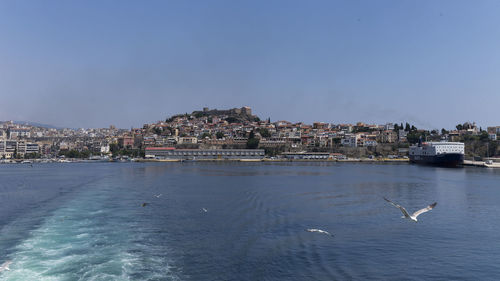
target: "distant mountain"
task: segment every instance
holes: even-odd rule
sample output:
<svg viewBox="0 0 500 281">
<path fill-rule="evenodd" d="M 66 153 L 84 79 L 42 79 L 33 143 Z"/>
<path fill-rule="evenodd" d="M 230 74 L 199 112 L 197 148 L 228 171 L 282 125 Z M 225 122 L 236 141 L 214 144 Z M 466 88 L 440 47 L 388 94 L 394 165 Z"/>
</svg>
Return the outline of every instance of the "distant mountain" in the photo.
<svg viewBox="0 0 500 281">
<path fill-rule="evenodd" d="M 40 127 L 52 129 L 62 129 L 62 127 L 58 127 L 51 125 L 41 123 L 26 121 L 13 121 L 13 123 L 21 125 L 27 125 L 36 127 Z M 4 122 L 9 122 L 7 121 L 1 121 Z"/>
</svg>

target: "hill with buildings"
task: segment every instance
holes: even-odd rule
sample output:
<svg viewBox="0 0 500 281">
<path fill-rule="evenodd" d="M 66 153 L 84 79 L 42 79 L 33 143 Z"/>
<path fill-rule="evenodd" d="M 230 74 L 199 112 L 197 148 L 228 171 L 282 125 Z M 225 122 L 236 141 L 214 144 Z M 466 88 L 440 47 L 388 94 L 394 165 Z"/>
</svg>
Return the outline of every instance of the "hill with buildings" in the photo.
<svg viewBox="0 0 500 281">
<path fill-rule="evenodd" d="M 17 124 L 13 122 L 0 122 L 0 158 L 45 157 L 52 157 L 64 155 L 70 157 L 107 154 L 136 156 L 143 155 L 146 148 L 152 148 L 228 149 L 259 148 L 265 150 L 266 154 L 274 156 L 284 153 L 308 152 L 341 154 L 350 157 L 406 155 L 410 145 L 421 141 L 435 141 L 444 140 L 465 142 L 465 156 L 469 158 L 495 156 L 500 155 L 500 147 L 496 138 L 500 133 L 500 126 L 490 127 L 485 130 L 473 123 L 468 122 L 458 125 L 453 130 L 421 130 L 407 123 L 366 124 L 362 122 L 354 124 L 338 124 L 319 122 L 311 124 L 289 122 L 285 120 L 270 121 L 261 119 L 253 114 L 250 107 L 243 107 L 222 110 L 205 108 L 188 114 L 177 114 L 163 121 L 148 124 L 144 124 L 142 128 L 118 129 L 113 126 L 108 128 L 68 129 L 58 129 L 26 124 Z"/>
<path fill-rule="evenodd" d="M 181 114 L 175 115 L 167 119 L 166 122 L 172 122 L 176 117 L 187 116 L 197 118 L 207 117 L 208 120 L 215 118 L 219 120 L 224 120 L 230 123 L 237 123 L 260 122 L 260 117 L 253 115 L 250 107 L 245 106 L 240 108 L 234 108 L 225 110 L 211 109 L 206 107 L 201 111 L 194 111 L 190 114 Z"/>
</svg>

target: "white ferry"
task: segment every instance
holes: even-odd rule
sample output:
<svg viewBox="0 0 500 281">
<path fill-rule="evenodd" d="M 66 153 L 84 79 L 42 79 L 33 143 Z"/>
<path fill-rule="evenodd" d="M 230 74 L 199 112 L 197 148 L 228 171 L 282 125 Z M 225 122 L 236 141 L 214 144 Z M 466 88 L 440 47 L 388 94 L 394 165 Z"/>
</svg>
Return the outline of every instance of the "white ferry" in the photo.
<svg viewBox="0 0 500 281">
<path fill-rule="evenodd" d="M 426 164 L 444 166 L 457 166 L 463 164 L 464 156 L 464 143 L 456 142 L 424 142 L 414 146 L 410 146 L 409 153 L 410 162 L 422 164 Z"/>
</svg>

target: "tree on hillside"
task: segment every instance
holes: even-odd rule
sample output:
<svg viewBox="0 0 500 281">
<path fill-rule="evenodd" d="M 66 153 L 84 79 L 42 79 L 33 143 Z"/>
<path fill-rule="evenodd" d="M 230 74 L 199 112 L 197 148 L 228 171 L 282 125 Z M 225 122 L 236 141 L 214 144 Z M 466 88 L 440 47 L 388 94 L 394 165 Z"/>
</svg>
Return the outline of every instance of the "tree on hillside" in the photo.
<svg viewBox="0 0 500 281">
<path fill-rule="evenodd" d="M 457 130 L 463 130 L 463 125 L 462 124 L 458 124 L 456 127 Z"/>
<path fill-rule="evenodd" d="M 260 128 L 259 131 L 260 135 L 264 138 L 268 138 L 271 137 L 271 134 L 267 128 Z"/>
<path fill-rule="evenodd" d="M 445 129 L 443 127 L 441 130 L 441 134 L 444 135 L 449 133 L 450 132 Z"/>
<path fill-rule="evenodd" d="M 234 123 L 238 122 L 238 119 L 234 117 L 230 117 L 232 116 L 228 117 L 225 119 L 228 123 Z"/>
<path fill-rule="evenodd" d="M 204 139 L 208 137 L 209 138 L 212 136 L 210 134 L 205 132 L 205 134 L 204 132 L 201 136 L 201 139 Z"/>
<path fill-rule="evenodd" d="M 225 137 L 224 133 L 219 131 L 216 133 L 216 138 L 219 139 L 221 139 Z"/>
<path fill-rule="evenodd" d="M 409 133 L 408 132 L 407 139 L 408 143 L 412 144 L 417 143 L 418 143 L 421 138 L 423 142 L 424 141 L 425 141 L 428 134 L 428 132 L 427 131 L 423 132 L 413 131 Z"/>
<path fill-rule="evenodd" d="M 479 137 L 480 140 L 483 141 L 487 141 L 489 140 L 489 136 L 487 132 L 486 131 L 482 131 Z"/>
<path fill-rule="evenodd" d="M 249 135 L 249 136 L 246 147 L 249 149 L 256 149 L 258 147 L 259 143 L 259 139 L 255 138 L 255 134 L 252 130 Z"/>
</svg>

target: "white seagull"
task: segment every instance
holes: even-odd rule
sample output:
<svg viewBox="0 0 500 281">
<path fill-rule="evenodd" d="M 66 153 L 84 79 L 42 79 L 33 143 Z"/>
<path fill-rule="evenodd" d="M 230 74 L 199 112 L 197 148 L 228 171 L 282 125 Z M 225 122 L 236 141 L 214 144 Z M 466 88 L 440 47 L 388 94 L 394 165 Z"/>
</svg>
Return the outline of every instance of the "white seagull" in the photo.
<svg viewBox="0 0 500 281">
<path fill-rule="evenodd" d="M 319 229 L 307 229 L 306 231 L 310 232 L 314 232 L 324 234 L 331 236 L 333 236 L 333 235 L 326 231 Z"/>
<path fill-rule="evenodd" d="M 209 211 L 205 208 L 202 208 L 202 211 L 206 213 Z"/>
<path fill-rule="evenodd" d="M 401 217 L 404 218 L 405 218 L 415 222 L 417 222 L 417 217 L 421 214 L 429 211 L 433 209 L 437 204 L 437 202 L 434 203 L 428 206 L 427 207 L 414 212 L 414 213 L 410 215 L 405 208 L 399 205 L 384 197 L 385 200 L 390 203 L 394 206 L 400 209 L 404 216 Z"/>
<path fill-rule="evenodd" d="M 3 270 L 8 270 L 10 271 L 9 265 L 13 262 L 11 261 L 7 261 L 3 263 L 0 267 L 0 272 L 5 271 Z"/>
<path fill-rule="evenodd" d="M 153 195 L 157 198 L 159 198 L 163 195 L 161 194 L 157 194 L 159 195 Z"/>
</svg>

